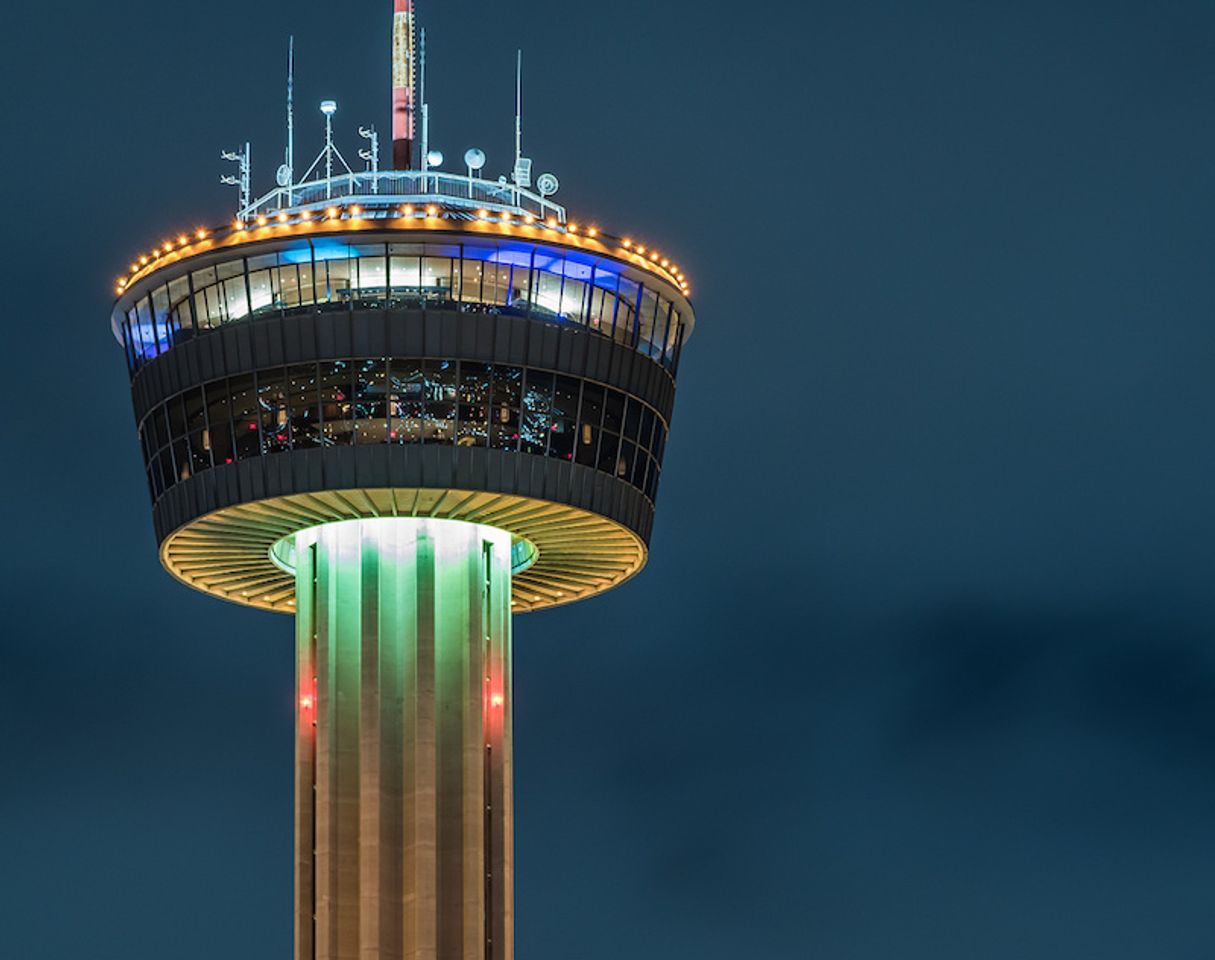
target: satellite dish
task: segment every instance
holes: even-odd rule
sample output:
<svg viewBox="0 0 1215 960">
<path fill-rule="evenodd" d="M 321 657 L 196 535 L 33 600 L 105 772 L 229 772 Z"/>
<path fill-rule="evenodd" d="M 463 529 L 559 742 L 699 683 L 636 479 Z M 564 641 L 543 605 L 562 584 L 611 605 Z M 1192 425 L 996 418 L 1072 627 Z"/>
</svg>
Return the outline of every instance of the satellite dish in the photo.
<svg viewBox="0 0 1215 960">
<path fill-rule="evenodd" d="M 486 160 L 486 156 L 484 152 L 477 148 L 470 148 L 464 155 L 464 160 L 467 167 L 472 170 L 480 170 L 485 164 Z"/>
<path fill-rule="evenodd" d="M 541 195 L 547 197 L 556 193 L 559 188 L 559 181 L 557 177 L 550 173 L 544 173 L 539 176 L 536 181 L 536 185 L 537 189 Z"/>
<path fill-rule="evenodd" d="M 276 182 L 279 187 L 285 187 L 290 184 L 292 175 L 292 169 L 285 163 L 278 167 L 276 174 Z"/>
<path fill-rule="evenodd" d="M 443 164 L 444 157 L 441 151 L 437 150 L 430 150 L 426 157 L 428 166 L 437 168 Z"/>
</svg>

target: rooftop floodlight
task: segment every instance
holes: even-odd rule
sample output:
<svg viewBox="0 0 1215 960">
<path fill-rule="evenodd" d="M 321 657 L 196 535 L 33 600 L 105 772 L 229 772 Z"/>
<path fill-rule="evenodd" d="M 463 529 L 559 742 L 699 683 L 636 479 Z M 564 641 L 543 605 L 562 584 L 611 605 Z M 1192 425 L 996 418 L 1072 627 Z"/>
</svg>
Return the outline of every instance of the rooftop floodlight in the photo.
<svg viewBox="0 0 1215 960">
<path fill-rule="evenodd" d="M 337 103 L 333 100 L 323 100 L 320 105 L 320 110 L 326 117 L 331 116 L 337 112 Z"/>
</svg>

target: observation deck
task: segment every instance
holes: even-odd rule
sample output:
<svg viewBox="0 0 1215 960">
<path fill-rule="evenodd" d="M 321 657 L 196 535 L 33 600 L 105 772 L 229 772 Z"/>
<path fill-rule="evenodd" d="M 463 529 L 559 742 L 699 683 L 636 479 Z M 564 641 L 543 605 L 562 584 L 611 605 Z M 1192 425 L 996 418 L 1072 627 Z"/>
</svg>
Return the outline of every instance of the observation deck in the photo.
<svg viewBox="0 0 1215 960">
<path fill-rule="evenodd" d="M 349 174 L 274 189 L 222 227 L 195 229 L 142 254 L 119 282 L 111 327 L 126 351 L 162 562 L 181 580 L 236 601 L 290 612 L 294 603 L 293 579 L 269 560 L 271 545 L 307 523 L 422 511 L 425 516 L 499 522 L 534 562 L 516 571 L 516 610 L 568 602 L 620 582 L 644 565 L 681 350 L 695 323 L 683 270 L 654 248 L 577 221 L 545 196 L 505 183 L 427 170 Z"/>
</svg>

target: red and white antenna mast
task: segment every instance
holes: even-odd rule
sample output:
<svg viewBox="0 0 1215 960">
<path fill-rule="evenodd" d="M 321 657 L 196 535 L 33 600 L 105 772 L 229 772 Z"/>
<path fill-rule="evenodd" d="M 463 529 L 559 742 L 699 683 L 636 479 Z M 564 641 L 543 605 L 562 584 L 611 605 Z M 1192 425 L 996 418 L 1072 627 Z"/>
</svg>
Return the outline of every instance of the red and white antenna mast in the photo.
<svg viewBox="0 0 1215 960">
<path fill-rule="evenodd" d="M 400 170 L 412 168 L 412 151 L 415 123 L 414 118 L 415 100 L 414 87 L 414 20 L 412 0 L 394 0 L 392 59 L 392 82 L 393 90 L 392 113 L 393 168 Z"/>
</svg>

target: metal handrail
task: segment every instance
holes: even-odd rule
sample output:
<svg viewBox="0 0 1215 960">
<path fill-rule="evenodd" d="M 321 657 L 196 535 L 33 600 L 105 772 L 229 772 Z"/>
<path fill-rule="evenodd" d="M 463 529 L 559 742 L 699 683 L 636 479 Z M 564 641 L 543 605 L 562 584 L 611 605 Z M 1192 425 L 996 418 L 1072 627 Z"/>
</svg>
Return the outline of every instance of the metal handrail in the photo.
<svg viewBox="0 0 1215 960">
<path fill-rule="evenodd" d="M 431 200 L 445 204 L 504 211 L 521 216 L 529 214 L 541 219 L 555 218 L 560 224 L 566 221 L 565 208 L 538 194 L 504 180 L 490 181 L 468 176 L 427 170 L 393 170 L 388 171 L 348 173 L 273 189 L 237 213 L 242 220 L 340 199 L 360 198 L 370 203 L 410 202 L 423 204 Z"/>
</svg>

